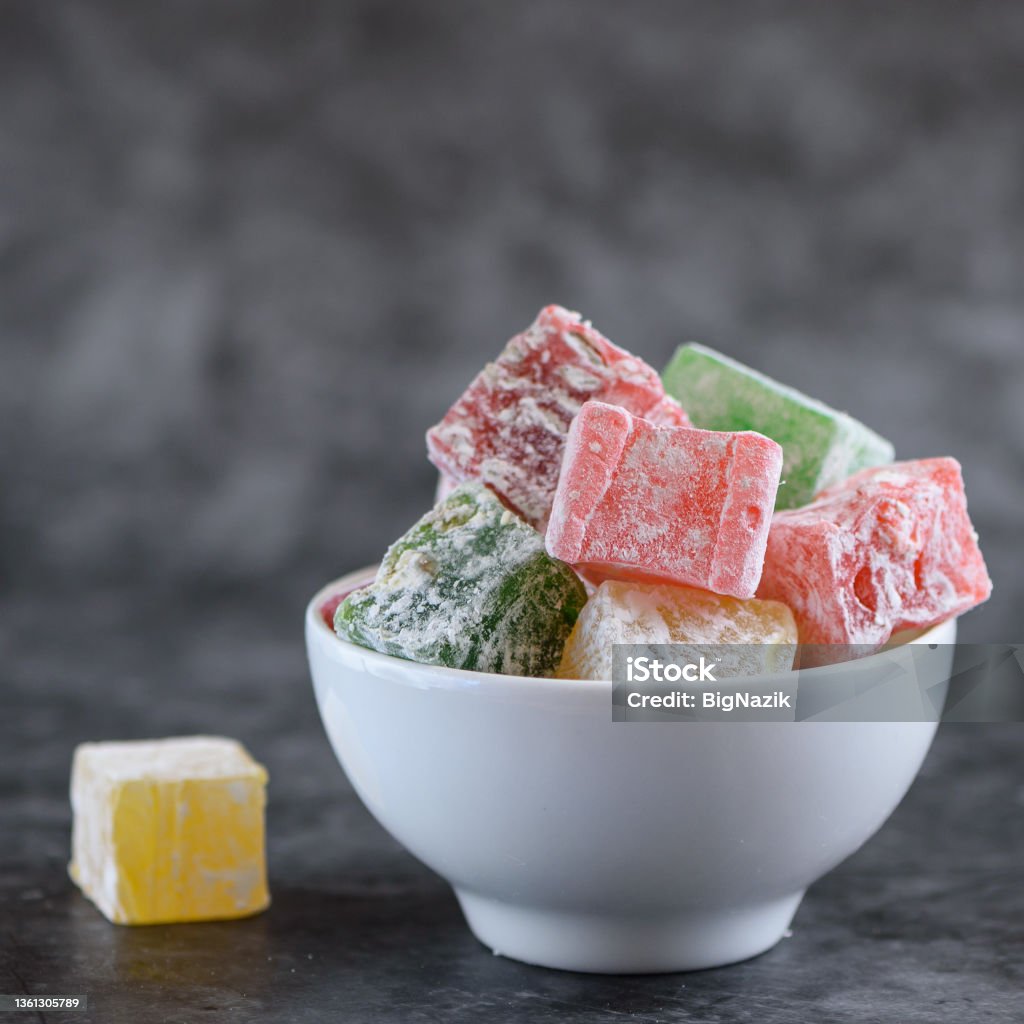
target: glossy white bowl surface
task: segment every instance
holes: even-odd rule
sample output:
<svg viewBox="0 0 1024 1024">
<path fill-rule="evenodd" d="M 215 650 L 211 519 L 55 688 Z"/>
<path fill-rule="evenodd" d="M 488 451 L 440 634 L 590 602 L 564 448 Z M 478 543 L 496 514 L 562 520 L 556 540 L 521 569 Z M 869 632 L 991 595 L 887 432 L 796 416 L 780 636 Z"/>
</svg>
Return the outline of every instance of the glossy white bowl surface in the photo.
<svg viewBox="0 0 1024 1024">
<path fill-rule="evenodd" d="M 381 824 L 415 856 L 451 883 L 474 935 L 496 952 L 535 964 L 589 972 L 642 973 L 697 969 L 738 961 L 765 951 L 784 935 L 807 887 L 862 845 L 887 819 L 913 782 L 934 735 L 935 722 L 613 723 L 610 683 L 502 676 L 421 665 L 373 652 L 340 640 L 320 617 L 322 602 L 368 578 L 365 569 L 328 585 L 310 601 L 305 617 L 308 654 L 320 714 L 333 749 L 361 799 Z M 956 624 L 948 621 L 914 641 L 952 644 Z M 869 660 L 883 669 L 893 652 L 881 652 Z M 773 677 L 764 676 L 756 684 L 770 691 Z"/>
</svg>

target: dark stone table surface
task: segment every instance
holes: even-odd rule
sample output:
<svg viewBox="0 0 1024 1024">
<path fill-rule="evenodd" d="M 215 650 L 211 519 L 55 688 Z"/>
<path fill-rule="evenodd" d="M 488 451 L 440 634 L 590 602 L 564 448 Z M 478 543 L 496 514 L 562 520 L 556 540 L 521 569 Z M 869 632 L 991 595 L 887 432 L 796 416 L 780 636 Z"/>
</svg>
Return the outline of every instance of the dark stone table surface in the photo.
<svg viewBox="0 0 1024 1024">
<path fill-rule="evenodd" d="M 301 606 L 257 609 L 241 597 L 197 606 L 156 634 L 146 623 L 154 609 L 144 603 L 86 604 L 58 641 L 46 644 L 33 620 L 44 620 L 46 605 L 2 609 L 0 638 L 9 702 L 0 727 L 0 835 L 4 847 L 0 880 L 0 992 L 88 993 L 89 1014 L 48 1014 L 45 1020 L 138 1024 L 178 1021 L 501 1021 L 902 1022 L 1020 1022 L 1024 987 L 1024 726 L 1012 725 L 943 725 L 917 783 L 889 822 L 864 848 L 810 890 L 787 938 L 760 958 L 724 969 L 656 977 L 596 977 L 534 968 L 495 956 L 470 936 L 448 886 L 401 849 L 364 810 L 336 764 L 318 720 L 300 637 Z M 268 852 L 273 904 L 265 914 L 240 922 L 136 928 L 111 926 L 68 881 L 69 808 L 66 790 L 73 744 L 86 739 L 180 734 L 218 730 L 240 738 L 269 769 Z"/>
</svg>

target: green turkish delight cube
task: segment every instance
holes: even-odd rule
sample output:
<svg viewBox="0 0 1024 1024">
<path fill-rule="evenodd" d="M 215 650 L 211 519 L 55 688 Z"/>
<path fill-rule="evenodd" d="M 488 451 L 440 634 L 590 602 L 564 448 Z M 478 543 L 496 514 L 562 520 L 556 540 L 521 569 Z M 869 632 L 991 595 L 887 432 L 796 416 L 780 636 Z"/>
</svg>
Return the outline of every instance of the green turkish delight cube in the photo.
<svg viewBox="0 0 1024 1024">
<path fill-rule="evenodd" d="M 570 567 L 546 554 L 542 535 L 502 505 L 493 493 L 476 482 L 460 485 L 389 548 L 373 583 L 349 595 L 336 611 L 334 623 L 338 636 L 362 646 L 416 662 L 483 671 L 536 676 L 551 674 L 558 665 L 565 642 L 586 599 L 585 587 Z"/>
<path fill-rule="evenodd" d="M 776 509 L 784 509 L 807 505 L 818 492 L 862 469 L 892 462 L 894 455 L 893 445 L 855 419 L 708 348 L 691 343 L 680 347 L 662 374 L 666 391 L 681 403 L 696 427 L 718 431 L 759 431 L 783 447 L 782 481 L 777 494 Z"/>
</svg>

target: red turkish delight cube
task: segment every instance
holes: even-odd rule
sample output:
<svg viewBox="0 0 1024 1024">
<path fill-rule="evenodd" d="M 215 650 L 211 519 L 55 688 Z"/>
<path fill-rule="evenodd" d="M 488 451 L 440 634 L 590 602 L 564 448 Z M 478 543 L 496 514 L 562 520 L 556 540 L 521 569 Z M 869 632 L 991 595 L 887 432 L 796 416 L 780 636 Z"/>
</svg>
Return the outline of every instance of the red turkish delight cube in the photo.
<svg viewBox="0 0 1024 1024">
<path fill-rule="evenodd" d="M 584 402 L 594 399 L 620 406 L 656 422 L 679 426 L 689 422 L 680 405 L 665 394 L 659 375 L 651 366 L 610 342 L 578 314 L 553 305 L 543 308 L 533 325 L 511 339 L 497 359 L 481 371 L 440 422 L 426 433 L 429 457 L 442 473 L 457 481 L 478 480 L 490 487 L 506 505 L 543 531 L 549 515 L 570 424 Z"/>
<path fill-rule="evenodd" d="M 895 631 L 933 626 L 988 599 L 992 585 L 968 514 L 960 466 L 954 458 L 932 458 L 867 469 L 821 492 L 809 506 L 777 512 L 772 522 L 758 597 L 782 601 L 794 611 L 802 643 L 854 645 L 860 654 L 882 646 Z M 824 651 L 815 654 L 815 661 L 832 661 Z"/>
</svg>

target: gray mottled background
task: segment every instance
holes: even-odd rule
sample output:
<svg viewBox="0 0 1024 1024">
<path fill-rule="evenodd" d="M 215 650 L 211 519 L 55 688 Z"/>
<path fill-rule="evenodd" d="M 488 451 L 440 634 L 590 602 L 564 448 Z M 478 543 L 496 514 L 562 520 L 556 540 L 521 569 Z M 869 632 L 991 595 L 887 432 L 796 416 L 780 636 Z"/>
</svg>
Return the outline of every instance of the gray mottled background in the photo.
<svg viewBox="0 0 1024 1024">
<path fill-rule="evenodd" d="M 480 365 L 549 300 L 580 309 L 611 337 L 660 366 L 680 340 L 699 338 L 859 416 L 894 440 L 901 457 L 953 454 L 964 463 L 971 506 L 997 585 L 994 600 L 963 623 L 971 640 L 1019 640 L 1024 489 L 1024 7 L 1003 3 L 714 4 L 529 2 L 513 4 L 6 2 L 0 10 L 0 574 L 7 601 L 44 594 L 55 617 L 89 614 L 81 605 L 102 603 L 114 629 L 139 601 L 158 618 L 211 601 L 251 602 L 254 629 L 296 637 L 302 602 L 321 582 L 374 558 L 428 503 L 433 479 L 421 438 Z"/>
<path fill-rule="evenodd" d="M 994 599 L 964 620 L 962 636 L 975 641 L 1023 641 L 1024 408 L 1024 5 L 1005 2 L 712 3 L 525 0 L 514 3 L 253 2 L 0 0 L 0 704 L 0 990 L 92 991 L 106 1021 L 166 1020 L 167 1008 L 195 998 L 222 1009 L 260 985 L 265 956 L 225 958 L 218 942 L 279 955 L 283 1021 L 317 1019 L 324 1007 L 412 1006 L 461 1000 L 468 1021 L 505 999 L 519 1021 L 542 1004 L 553 1021 L 582 998 L 581 1020 L 611 1020 L 647 1007 L 646 1019 L 901 1021 L 1019 1020 L 1021 789 L 1016 727 L 943 728 L 919 784 L 881 836 L 809 895 L 790 940 L 754 964 L 677 981 L 583 983 L 493 959 L 466 936 L 448 890 L 390 841 L 345 786 L 319 726 L 304 663 L 300 624 L 305 600 L 328 579 L 371 561 L 428 506 L 434 478 L 421 437 L 485 360 L 551 300 L 580 309 L 613 339 L 661 365 L 680 341 L 698 338 L 855 414 L 893 440 L 901 457 L 953 454 L 964 463 L 970 505 L 996 584 Z M 271 770 L 268 839 L 274 910 L 246 925 L 192 931 L 182 954 L 171 930 L 111 930 L 69 886 L 67 777 L 76 741 L 217 731 L 242 738 Z M 130 965 L 173 956 L 184 973 L 163 984 Z M 440 979 L 426 996 L 420 965 Z M 324 960 L 287 959 L 317 947 Z"/>
</svg>

